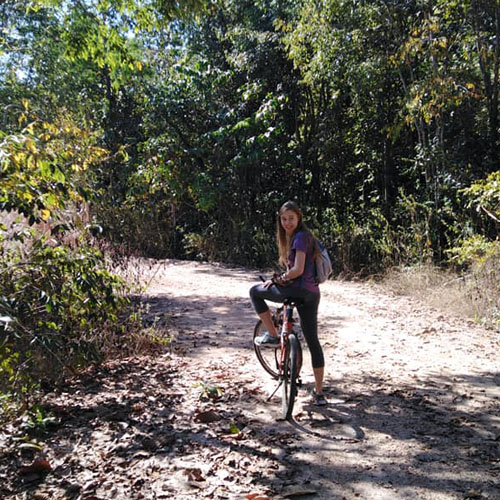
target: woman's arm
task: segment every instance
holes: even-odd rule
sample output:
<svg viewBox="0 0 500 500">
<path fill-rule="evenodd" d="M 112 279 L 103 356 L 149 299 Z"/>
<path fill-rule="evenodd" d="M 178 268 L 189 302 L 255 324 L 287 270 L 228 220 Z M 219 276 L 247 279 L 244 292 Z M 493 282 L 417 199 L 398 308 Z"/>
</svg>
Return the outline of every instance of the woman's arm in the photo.
<svg viewBox="0 0 500 500">
<path fill-rule="evenodd" d="M 306 253 L 300 250 L 296 250 L 295 258 L 293 267 L 286 272 L 281 275 L 281 278 L 285 281 L 291 280 L 296 278 L 302 275 L 304 271 L 306 258 Z"/>
</svg>

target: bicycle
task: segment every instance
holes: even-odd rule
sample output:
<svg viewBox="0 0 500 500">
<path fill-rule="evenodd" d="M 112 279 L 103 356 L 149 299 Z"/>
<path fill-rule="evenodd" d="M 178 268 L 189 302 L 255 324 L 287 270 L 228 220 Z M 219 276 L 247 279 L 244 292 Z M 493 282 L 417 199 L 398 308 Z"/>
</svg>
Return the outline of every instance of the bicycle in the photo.
<svg viewBox="0 0 500 500">
<path fill-rule="evenodd" d="M 270 401 L 281 385 L 282 389 L 282 410 L 283 418 L 287 420 L 291 418 L 298 389 L 302 384 L 300 377 L 300 373 L 302 366 L 302 347 L 296 331 L 295 332 L 293 314 L 295 307 L 301 303 L 301 299 L 293 298 L 287 298 L 272 317 L 275 325 L 279 331 L 280 345 L 273 348 L 269 346 L 261 347 L 254 342 L 255 338 L 264 334 L 266 330 L 261 320 L 258 321 L 254 329 L 253 342 L 255 353 L 262 366 L 274 379 L 279 381 L 278 385 L 274 391 L 266 400 Z"/>
</svg>

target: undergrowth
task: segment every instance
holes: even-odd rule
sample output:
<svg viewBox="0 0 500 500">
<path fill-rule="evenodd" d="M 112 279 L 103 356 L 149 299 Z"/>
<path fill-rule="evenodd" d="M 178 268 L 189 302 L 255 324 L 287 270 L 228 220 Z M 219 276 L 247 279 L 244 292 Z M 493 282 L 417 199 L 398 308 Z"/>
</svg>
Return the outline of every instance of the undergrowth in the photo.
<svg viewBox="0 0 500 500">
<path fill-rule="evenodd" d="M 18 246 L 0 244 L 0 421 L 9 419 L 35 405 L 44 391 L 50 390 L 68 377 L 79 373 L 89 366 L 113 357 L 129 355 L 161 348 L 168 344 L 168 335 L 155 325 L 143 326 L 143 317 L 147 312 L 147 306 L 130 298 L 141 292 L 154 275 L 155 267 L 109 251 L 103 251 L 82 241 L 75 248 L 43 238 L 29 236 Z"/>
<path fill-rule="evenodd" d="M 394 292 L 401 295 L 410 295 L 431 306 L 458 316 L 471 319 L 484 326 L 500 331 L 500 260 L 498 254 L 482 261 L 477 261 L 461 270 L 453 269 L 446 270 L 429 264 L 423 264 L 418 266 L 394 268 L 387 272 L 382 280 L 382 284 Z"/>
</svg>

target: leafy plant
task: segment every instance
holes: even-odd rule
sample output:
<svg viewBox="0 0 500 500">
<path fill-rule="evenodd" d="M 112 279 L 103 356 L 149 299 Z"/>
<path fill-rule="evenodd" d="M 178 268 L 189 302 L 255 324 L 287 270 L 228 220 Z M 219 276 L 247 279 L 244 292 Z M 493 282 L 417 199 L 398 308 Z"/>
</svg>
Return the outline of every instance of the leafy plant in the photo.
<svg viewBox="0 0 500 500">
<path fill-rule="evenodd" d="M 57 418 L 49 412 L 46 411 L 45 408 L 40 405 L 35 405 L 27 411 L 23 417 L 24 425 L 22 426 L 33 432 L 43 431 L 50 427 L 58 424 L 59 422 Z"/>
<path fill-rule="evenodd" d="M 83 247 L 75 249 L 63 246 L 49 247 L 41 240 L 33 243 L 28 253 L 18 249 L 5 252 L 0 260 L 0 313 L 4 319 L 0 355 L 0 392 L 10 394 L 14 400 L 28 401 L 34 397 L 36 389 L 56 382 L 69 372 L 74 373 L 90 363 L 101 360 L 104 354 L 118 348 L 128 328 L 133 328 L 130 320 L 132 313 L 126 293 L 127 289 L 123 281 L 106 270 L 102 256 L 95 250 Z"/>
<path fill-rule="evenodd" d="M 208 400 L 215 401 L 219 399 L 223 394 L 223 389 L 209 382 L 204 381 L 200 380 L 194 385 L 200 389 L 200 394 L 199 398 L 202 400 Z"/>
<path fill-rule="evenodd" d="M 467 208 L 475 207 L 477 211 L 483 213 L 497 224 L 500 224 L 500 170 L 489 173 L 486 179 L 482 179 L 475 182 L 468 188 L 461 190 L 468 200 Z"/>
</svg>

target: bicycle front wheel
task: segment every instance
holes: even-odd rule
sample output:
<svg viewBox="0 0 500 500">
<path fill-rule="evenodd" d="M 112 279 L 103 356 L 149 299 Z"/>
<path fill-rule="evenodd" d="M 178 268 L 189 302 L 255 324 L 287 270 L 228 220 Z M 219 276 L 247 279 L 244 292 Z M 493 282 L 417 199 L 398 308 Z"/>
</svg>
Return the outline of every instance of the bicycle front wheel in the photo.
<svg viewBox="0 0 500 500">
<path fill-rule="evenodd" d="M 278 379 L 279 375 L 279 365 L 280 347 L 279 344 L 276 348 L 268 346 L 261 347 L 254 342 L 255 338 L 265 334 L 267 330 L 260 319 L 255 326 L 253 338 L 253 344 L 256 355 L 263 368 L 275 379 Z"/>
<path fill-rule="evenodd" d="M 283 417 L 288 420 L 292 417 L 293 408 L 297 392 L 298 366 L 297 362 L 298 358 L 298 343 L 295 334 L 291 333 L 288 339 L 288 343 L 286 347 L 285 357 L 282 376 L 282 409 Z"/>
</svg>

